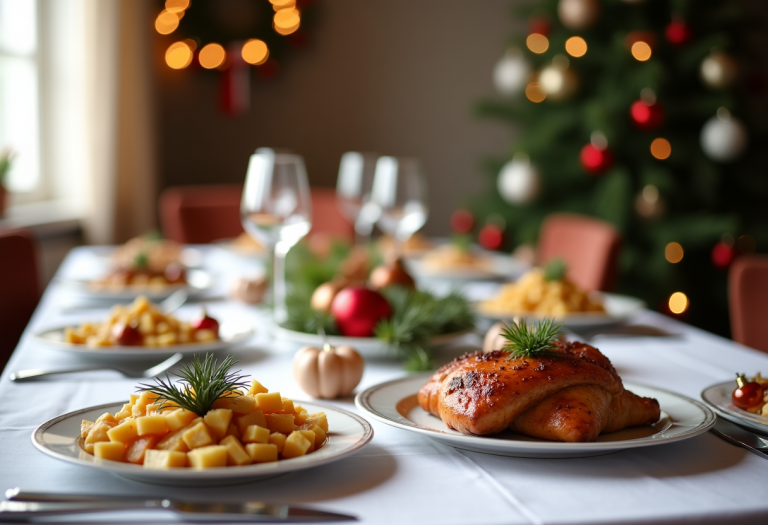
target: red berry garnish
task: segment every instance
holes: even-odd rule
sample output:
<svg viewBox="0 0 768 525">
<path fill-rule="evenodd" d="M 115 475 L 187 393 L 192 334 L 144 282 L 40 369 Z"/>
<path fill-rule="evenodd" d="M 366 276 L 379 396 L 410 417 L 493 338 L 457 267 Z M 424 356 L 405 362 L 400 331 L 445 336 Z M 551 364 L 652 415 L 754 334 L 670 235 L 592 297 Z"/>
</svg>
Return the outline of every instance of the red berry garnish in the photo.
<svg viewBox="0 0 768 525">
<path fill-rule="evenodd" d="M 469 233 L 474 226 L 474 217 L 470 211 L 463 209 L 458 209 L 451 215 L 450 222 L 452 229 L 457 233 Z"/>
<path fill-rule="evenodd" d="M 746 410 L 757 407 L 763 404 L 763 400 L 764 390 L 763 386 L 756 382 L 747 382 L 745 376 L 741 375 L 737 378 L 737 387 L 732 394 L 732 402 L 739 408 Z"/>
<path fill-rule="evenodd" d="M 209 330 L 213 332 L 218 338 L 219 326 L 219 322 L 215 319 L 209 316 L 204 309 L 200 317 L 192 321 L 191 325 L 194 329 L 199 330 Z"/>
</svg>

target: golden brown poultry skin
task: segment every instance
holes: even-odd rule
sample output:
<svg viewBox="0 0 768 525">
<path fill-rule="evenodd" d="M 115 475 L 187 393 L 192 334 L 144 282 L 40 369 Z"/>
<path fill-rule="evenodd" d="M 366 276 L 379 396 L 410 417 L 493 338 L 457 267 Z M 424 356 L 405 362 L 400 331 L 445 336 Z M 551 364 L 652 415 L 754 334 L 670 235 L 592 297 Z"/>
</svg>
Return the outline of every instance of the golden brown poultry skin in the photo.
<svg viewBox="0 0 768 525">
<path fill-rule="evenodd" d="M 441 418 L 449 427 L 466 434 L 477 435 L 495 434 L 509 428 L 524 434 L 551 440 L 575 442 L 595 440 L 600 433 L 657 421 L 660 413 L 657 400 L 638 397 L 624 389 L 620 378 L 608 359 L 594 347 L 581 343 L 556 342 L 551 356 L 514 358 L 507 351 L 467 354 L 440 368 L 420 390 L 417 400 L 423 409 Z"/>
</svg>

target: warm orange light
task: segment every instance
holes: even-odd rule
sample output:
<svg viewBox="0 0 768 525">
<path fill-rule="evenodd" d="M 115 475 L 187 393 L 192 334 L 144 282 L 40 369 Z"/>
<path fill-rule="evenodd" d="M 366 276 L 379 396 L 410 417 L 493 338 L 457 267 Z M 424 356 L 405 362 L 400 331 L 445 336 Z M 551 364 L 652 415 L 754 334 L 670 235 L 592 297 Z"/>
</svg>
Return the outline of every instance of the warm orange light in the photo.
<svg viewBox="0 0 768 525">
<path fill-rule="evenodd" d="M 290 28 L 282 28 L 277 26 L 273 24 L 273 29 L 279 34 L 283 36 L 289 35 L 289 34 L 293 33 L 299 29 L 299 25 L 294 26 Z"/>
<path fill-rule="evenodd" d="M 262 41 L 258 39 L 250 39 L 243 45 L 242 52 L 242 57 L 244 61 L 253 65 L 260 65 L 266 62 L 269 56 L 269 51 L 267 45 Z"/>
<path fill-rule="evenodd" d="M 276 12 L 280 10 L 285 9 L 294 8 L 295 6 L 295 0 L 288 0 L 286 1 L 281 1 L 277 3 L 273 2 L 272 1 L 273 9 Z"/>
<path fill-rule="evenodd" d="M 588 47 L 586 42 L 583 38 L 576 36 L 570 38 L 565 42 L 565 46 L 566 52 L 570 55 L 574 57 L 581 57 L 585 55 L 587 51 Z"/>
<path fill-rule="evenodd" d="M 642 62 L 650 59 L 652 54 L 651 48 L 649 44 L 643 41 L 638 41 L 633 43 L 631 47 L 631 53 L 635 59 Z"/>
<path fill-rule="evenodd" d="M 527 85 L 525 91 L 525 95 L 531 102 L 538 103 L 542 102 L 546 97 L 546 93 L 538 82 L 532 82 Z"/>
<path fill-rule="evenodd" d="M 193 56 L 193 49 L 185 42 L 175 42 L 168 47 L 165 56 L 166 64 L 173 69 L 182 69 L 187 67 L 191 63 Z"/>
<path fill-rule="evenodd" d="M 675 314 L 679 314 L 684 312 L 688 309 L 689 305 L 689 301 L 687 296 L 681 292 L 674 292 L 670 297 L 668 303 L 670 311 Z"/>
<path fill-rule="evenodd" d="M 528 49 L 532 52 L 537 54 L 541 54 L 547 51 L 549 47 L 549 41 L 546 36 L 538 33 L 532 33 L 527 37 L 526 42 Z"/>
<path fill-rule="evenodd" d="M 164 9 L 157 17 L 155 23 L 155 28 L 158 33 L 164 35 L 170 34 L 176 30 L 179 25 L 179 17 L 175 14 Z"/>
<path fill-rule="evenodd" d="M 188 8 L 190 4 L 190 0 L 166 0 L 165 5 L 166 10 L 171 13 L 180 13 L 184 11 Z"/>
<path fill-rule="evenodd" d="M 200 64 L 203 68 L 210 69 L 216 68 L 222 64 L 226 57 L 226 53 L 224 49 L 220 44 L 214 43 L 205 46 L 200 50 L 199 59 Z"/>
<path fill-rule="evenodd" d="M 282 9 L 275 13 L 273 20 L 276 27 L 282 29 L 289 29 L 299 25 L 300 21 L 300 16 L 299 11 L 294 8 L 287 9 Z"/>
<path fill-rule="evenodd" d="M 681 261 L 684 256 L 684 252 L 683 248 L 679 243 L 675 242 L 671 242 L 666 245 L 665 251 L 665 257 L 668 262 L 675 264 Z"/>
<path fill-rule="evenodd" d="M 668 158 L 671 154 L 672 149 L 670 144 L 668 140 L 663 138 L 655 138 L 651 144 L 650 149 L 651 153 L 653 157 L 659 160 L 664 160 Z"/>
</svg>

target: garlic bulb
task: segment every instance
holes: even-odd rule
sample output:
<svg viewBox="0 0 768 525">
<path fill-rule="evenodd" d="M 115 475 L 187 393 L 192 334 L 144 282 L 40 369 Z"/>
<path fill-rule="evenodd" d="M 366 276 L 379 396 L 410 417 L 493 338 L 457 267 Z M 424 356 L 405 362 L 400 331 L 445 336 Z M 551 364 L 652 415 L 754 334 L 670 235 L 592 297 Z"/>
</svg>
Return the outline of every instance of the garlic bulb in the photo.
<svg viewBox="0 0 768 525">
<path fill-rule="evenodd" d="M 357 351 L 348 346 L 333 347 L 326 343 L 323 349 L 310 346 L 304 347 L 298 351 L 293 360 L 293 369 L 294 377 L 301 388 L 308 394 L 316 398 L 332 399 L 349 395 L 359 383 L 363 375 L 364 361 Z"/>
</svg>

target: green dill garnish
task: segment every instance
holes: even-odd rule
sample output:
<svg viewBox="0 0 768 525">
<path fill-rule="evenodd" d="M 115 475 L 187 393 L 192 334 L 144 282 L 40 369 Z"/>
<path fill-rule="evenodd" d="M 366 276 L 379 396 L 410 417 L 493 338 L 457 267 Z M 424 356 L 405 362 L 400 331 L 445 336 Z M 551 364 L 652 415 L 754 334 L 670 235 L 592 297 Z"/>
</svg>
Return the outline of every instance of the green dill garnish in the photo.
<svg viewBox="0 0 768 525">
<path fill-rule="evenodd" d="M 247 376 L 229 370 L 238 362 L 233 356 L 227 356 L 220 365 L 213 358 L 213 354 L 206 354 L 205 358 L 202 363 L 198 355 L 194 356 L 191 367 L 184 363 L 177 375 L 181 380 L 173 383 L 167 373 L 165 382 L 162 378 L 155 378 L 155 385 L 141 383 L 137 391 L 142 392 L 147 391 L 158 396 L 160 410 L 167 402 L 179 407 L 193 412 L 202 417 L 209 411 L 216 400 L 224 398 L 233 398 L 242 395 L 237 389 L 247 387 L 248 383 L 242 380 Z"/>
<path fill-rule="evenodd" d="M 510 352 L 510 359 L 526 357 L 530 358 L 548 356 L 553 354 L 552 350 L 556 348 L 554 341 L 562 335 L 563 323 L 555 324 L 552 319 L 546 318 L 529 325 L 525 319 L 510 325 L 504 324 L 501 332 L 506 341 L 502 349 Z"/>
<path fill-rule="evenodd" d="M 567 272 L 567 265 L 564 259 L 559 257 L 551 260 L 543 267 L 544 279 L 547 281 L 555 281 L 562 280 L 565 276 Z"/>
<path fill-rule="evenodd" d="M 465 234 L 454 234 L 451 238 L 451 242 L 456 248 L 462 252 L 469 252 L 471 248 L 472 239 L 469 235 Z"/>
<path fill-rule="evenodd" d="M 149 264 L 149 260 L 148 255 L 144 252 L 140 252 L 135 255 L 133 262 L 133 265 L 135 269 L 143 270 L 148 268 Z"/>
</svg>

